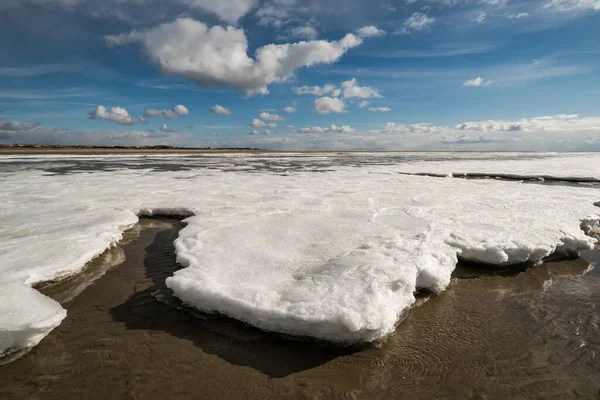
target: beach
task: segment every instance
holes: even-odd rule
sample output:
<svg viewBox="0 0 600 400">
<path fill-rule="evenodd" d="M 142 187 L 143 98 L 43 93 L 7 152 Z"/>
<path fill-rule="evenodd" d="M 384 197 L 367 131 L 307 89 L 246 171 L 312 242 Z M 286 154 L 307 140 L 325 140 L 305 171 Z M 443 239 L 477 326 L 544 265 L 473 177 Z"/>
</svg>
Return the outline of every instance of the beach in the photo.
<svg viewBox="0 0 600 400">
<path fill-rule="evenodd" d="M 85 284 L 75 279 L 40 288 L 43 293 L 58 300 L 68 311 L 68 318 L 26 356 L 0 368 L 0 397 L 57 399 L 74 398 L 205 398 L 240 398 L 253 399 L 276 398 L 514 398 L 595 397 L 600 389 L 599 340 L 597 336 L 600 274 L 590 263 L 600 259 L 600 252 L 590 252 L 580 259 L 550 262 L 532 267 L 501 271 L 464 264 L 457 266 L 449 290 L 438 296 L 421 295 L 416 306 L 408 311 L 394 333 L 381 343 L 351 347 L 333 346 L 327 343 L 283 337 L 254 328 L 224 316 L 193 313 L 173 299 L 163 280 L 177 270 L 173 242 L 182 226 L 180 221 L 168 218 L 144 219 L 125 236 L 124 243 L 100 256 L 84 270 Z"/>
</svg>

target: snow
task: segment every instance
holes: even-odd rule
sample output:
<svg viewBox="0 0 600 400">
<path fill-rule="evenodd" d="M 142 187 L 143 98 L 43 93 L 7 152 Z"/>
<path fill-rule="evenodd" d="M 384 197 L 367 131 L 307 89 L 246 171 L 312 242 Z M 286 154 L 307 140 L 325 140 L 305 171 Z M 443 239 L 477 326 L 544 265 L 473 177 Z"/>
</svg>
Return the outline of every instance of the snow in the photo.
<svg viewBox="0 0 600 400">
<path fill-rule="evenodd" d="M 66 317 L 66 311 L 55 301 L 45 296 L 28 286 L 18 283 L 1 283 L 0 288 L 0 357 L 25 349 L 29 349 L 36 345 Z"/>
<path fill-rule="evenodd" d="M 178 261 L 185 267 L 167 280 L 167 285 L 187 304 L 202 311 L 223 313 L 262 329 L 346 343 L 377 340 L 393 332 L 400 315 L 415 302 L 414 294 L 419 288 L 441 293 L 448 285 L 458 258 L 499 265 L 538 261 L 557 251 L 576 252 L 591 249 L 596 241 L 583 232 L 598 229 L 600 194 L 596 188 L 534 185 L 488 180 L 468 180 L 399 175 L 399 170 L 405 168 L 423 172 L 433 163 L 448 165 L 487 165 L 480 159 L 449 161 L 436 154 L 434 161 L 396 159 L 389 155 L 365 155 L 348 161 L 348 156 L 281 155 L 257 156 L 245 155 L 216 156 L 106 157 L 68 158 L 70 163 L 101 161 L 111 167 L 106 170 L 49 174 L 46 168 L 62 158 L 15 158 L 3 161 L 0 177 L 0 353 L 33 346 L 66 316 L 61 306 L 30 288 L 42 282 L 64 278 L 80 271 L 87 262 L 121 240 L 123 232 L 142 215 L 175 214 L 188 216 L 175 244 Z M 532 163 L 552 164 L 553 155 L 530 157 L 495 155 L 503 171 L 533 171 Z M 589 155 L 566 157 L 574 166 L 592 162 Z M 256 167 L 251 171 L 233 169 L 243 163 Z M 290 166 L 287 176 L 280 176 L 282 163 Z M 169 168 L 156 170 L 158 164 L 170 164 Z M 182 164 L 192 168 L 174 168 Z"/>
<path fill-rule="evenodd" d="M 460 176 L 466 174 L 477 176 L 504 177 L 515 179 L 534 179 L 538 178 L 550 180 L 600 182 L 600 165 L 598 165 L 598 155 L 594 153 L 518 153 L 518 160 L 511 160 L 507 161 L 506 157 L 513 157 L 517 155 L 510 153 L 506 154 L 496 153 L 487 158 L 469 157 L 468 153 L 463 154 L 453 154 L 456 156 L 448 159 L 426 160 L 420 160 L 410 163 L 398 165 L 397 171 L 406 173 L 425 174 L 444 176 Z"/>
</svg>

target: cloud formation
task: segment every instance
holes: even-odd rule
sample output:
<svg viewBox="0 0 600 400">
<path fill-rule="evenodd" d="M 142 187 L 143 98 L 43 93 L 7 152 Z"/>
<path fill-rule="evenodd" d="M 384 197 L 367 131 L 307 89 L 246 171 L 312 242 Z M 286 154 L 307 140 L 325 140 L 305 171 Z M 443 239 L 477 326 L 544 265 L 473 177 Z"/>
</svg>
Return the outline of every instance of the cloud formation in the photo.
<svg viewBox="0 0 600 400">
<path fill-rule="evenodd" d="M 335 85 L 327 84 L 323 86 L 308 86 L 296 87 L 291 90 L 298 95 L 304 95 L 323 96 L 327 95 L 331 93 L 333 97 L 339 96 L 339 91 Z"/>
<path fill-rule="evenodd" d="M 253 119 L 251 123 L 249 124 L 253 127 L 266 128 L 275 128 L 277 125 L 274 123 L 267 123 L 259 119 Z"/>
<path fill-rule="evenodd" d="M 267 112 L 261 112 L 259 116 L 260 119 L 266 121 L 282 121 L 286 119 L 276 114 L 272 114 Z"/>
<path fill-rule="evenodd" d="M 110 110 L 100 104 L 95 110 L 89 112 L 90 117 L 88 118 L 95 120 L 105 120 L 114 122 L 118 124 L 125 125 L 133 125 L 140 121 L 139 119 L 133 118 L 125 108 L 119 107 L 114 107 L 110 108 Z"/>
<path fill-rule="evenodd" d="M 366 26 L 357 30 L 357 35 L 362 38 L 380 37 L 386 34 L 386 32 L 374 26 Z"/>
<path fill-rule="evenodd" d="M 409 34 L 415 31 L 421 31 L 429 29 L 431 25 L 435 22 L 435 17 L 429 17 L 425 14 L 420 12 L 416 12 L 404 21 L 400 29 L 393 33 L 398 34 Z"/>
<path fill-rule="evenodd" d="M 374 112 L 389 112 L 392 110 L 388 107 L 375 107 L 373 108 L 368 108 L 369 111 Z"/>
<path fill-rule="evenodd" d="M 544 8 L 548 9 L 555 12 L 568 12 L 585 10 L 600 11 L 600 1 L 596 0 L 552 0 L 544 5 Z"/>
<path fill-rule="evenodd" d="M 204 23 L 188 18 L 179 18 L 173 22 L 162 24 L 150 29 L 136 30 L 120 35 L 110 35 L 105 37 L 108 44 L 119 46 L 135 43 L 141 44 L 148 59 L 158 67 L 161 73 L 183 77 L 192 81 L 201 86 L 222 86 L 234 88 L 250 95 L 257 93 L 268 94 L 268 85 L 287 81 L 297 69 L 318 64 L 334 63 L 346 52 L 362 43 L 362 39 L 352 34 L 348 34 L 339 41 L 305 41 L 288 44 L 270 44 L 257 48 L 254 59 L 248 56 L 248 43 L 244 31 L 230 26 L 226 28 L 219 26 L 209 27 Z"/>
<path fill-rule="evenodd" d="M 296 113 L 297 110 L 296 109 L 294 106 L 288 106 L 284 108 L 283 107 L 283 111 L 287 113 Z"/>
<path fill-rule="evenodd" d="M 381 98 L 383 97 L 376 88 L 369 87 L 362 87 L 358 85 L 356 78 L 352 78 L 351 80 L 342 82 L 341 86 L 342 88 L 344 97 L 349 98 L 361 98 L 365 99 L 372 98 Z"/>
<path fill-rule="evenodd" d="M 313 106 L 315 110 L 318 114 L 343 113 L 345 112 L 345 105 L 344 101 L 338 98 L 326 97 L 322 97 L 317 99 L 313 102 Z"/>
<path fill-rule="evenodd" d="M 150 109 L 144 111 L 144 117 L 160 117 L 170 119 L 176 119 L 182 116 L 189 115 L 189 109 L 183 105 L 175 105 L 172 109 L 168 110 Z"/>
<path fill-rule="evenodd" d="M 333 124 L 329 127 L 321 127 L 319 126 L 307 127 L 297 130 L 296 133 L 304 133 L 302 134 L 314 133 L 318 134 L 323 133 L 354 133 L 355 131 L 354 129 L 347 125 L 342 126 L 338 126 Z"/>
<path fill-rule="evenodd" d="M 158 129 L 162 132 L 173 133 L 178 132 L 178 130 L 174 128 L 169 128 L 167 124 L 162 124 L 160 128 Z"/>
<path fill-rule="evenodd" d="M 467 81 L 463 83 L 463 86 L 468 87 L 477 87 L 486 86 L 490 85 L 493 81 L 485 79 L 481 77 L 478 77 Z"/>
<path fill-rule="evenodd" d="M 231 110 L 228 109 L 218 104 L 216 104 L 216 105 L 210 108 L 210 112 L 214 114 L 221 115 L 230 115 L 232 114 Z"/>
</svg>

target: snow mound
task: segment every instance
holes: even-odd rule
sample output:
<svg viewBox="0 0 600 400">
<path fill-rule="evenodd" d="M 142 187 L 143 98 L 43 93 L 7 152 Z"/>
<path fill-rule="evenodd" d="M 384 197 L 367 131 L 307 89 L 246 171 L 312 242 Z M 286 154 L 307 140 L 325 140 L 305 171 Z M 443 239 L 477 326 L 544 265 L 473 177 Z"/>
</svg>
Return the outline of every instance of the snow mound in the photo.
<svg viewBox="0 0 600 400">
<path fill-rule="evenodd" d="M 2 358 L 10 355 L 11 353 L 31 348 L 36 345 L 53 329 L 58 326 L 66 316 L 66 311 L 58 303 L 27 286 L 19 283 L 0 284 L 0 364 Z"/>
<path fill-rule="evenodd" d="M 400 313 L 415 302 L 414 293 L 418 286 L 438 292 L 447 286 L 456 262 L 455 252 L 447 245 L 435 249 L 419 237 L 428 233 L 428 225 L 419 219 L 400 213 L 394 218 L 374 218 L 369 210 L 349 209 L 313 212 L 308 207 L 282 213 L 268 214 L 241 221 L 230 221 L 207 230 L 202 229 L 207 219 L 190 218 L 188 226 L 181 231 L 176 247 L 179 262 L 188 268 L 179 271 L 166 282 L 179 298 L 202 311 L 223 313 L 263 329 L 342 342 L 368 341 L 383 337 L 392 332 Z M 408 229 L 412 234 L 402 236 Z"/>
</svg>

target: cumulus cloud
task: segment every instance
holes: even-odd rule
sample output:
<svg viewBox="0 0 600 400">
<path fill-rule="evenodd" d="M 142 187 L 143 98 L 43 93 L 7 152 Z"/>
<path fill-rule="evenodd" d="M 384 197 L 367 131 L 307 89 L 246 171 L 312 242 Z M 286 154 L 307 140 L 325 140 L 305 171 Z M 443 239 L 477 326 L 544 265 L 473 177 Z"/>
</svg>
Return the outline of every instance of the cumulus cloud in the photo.
<svg viewBox="0 0 600 400">
<path fill-rule="evenodd" d="M 204 23 L 188 18 L 179 18 L 173 22 L 162 24 L 150 29 L 134 30 L 125 34 L 105 36 L 107 43 L 113 45 L 141 44 L 148 59 L 157 66 L 162 73 L 186 78 L 201 86 L 223 86 L 235 88 L 249 95 L 257 93 L 268 94 L 268 85 L 287 81 L 297 69 L 318 64 L 334 63 L 348 50 L 362 44 L 362 39 L 352 34 L 348 34 L 339 41 L 304 41 L 296 43 L 264 45 L 256 50 L 254 59 L 248 56 L 248 43 L 244 31 L 230 26 L 226 28 L 219 26 L 209 27 Z"/>
<path fill-rule="evenodd" d="M 355 131 L 354 129 L 347 125 L 342 126 L 338 126 L 333 124 L 329 127 L 321 127 L 319 126 L 307 127 L 297 130 L 296 133 L 318 133 L 316 134 L 325 133 L 354 133 Z"/>
<path fill-rule="evenodd" d="M 296 113 L 297 110 L 296 109 L 294 106 L 288 106 L 284 108 L 283 107 L 283 111 L 287 113 Z"/>
<path fill-rule="evenodd" d="M 375 107 L 373 108 L 369 108 L 368 110 L 372 112 L 389 112 L 392 110 L 388 107 Z"/>
<path fill-rule="evenodd" d="M 435 17 L 429 17 L 423 13 L 417 12 L 413 14 L 408 18 L 404 21 L 400 29 L 395 32 L 395 34 L 408 34 L 415 31 L 421 31 L 429 29 L 431 25 L 435 22 Z"/>
<path fill-rule="evenodd" d="M 210 112 L 214 114 L 221 115 L 228 115 L 232 114 L 231 110 L 228 109 L 218 104 L 216 104 L 216 105 L 210 108 Z"/>
<path fill-rule="evenodd" d="M 253 119 L 251 123 L 249 124 L 253 127 L 266 128 L 275 128 L 277 125 L 274 123 L 267 123 L 259 119 Z"/>
<path fill-rule="evenodd" d="M 98 119 L 110 121 L 123 125 L 133 125 L 141 120 L 132 117 L 127 110 L 121 107 L 113 107 L 109 110 L 105 107 L 101 105 L 98 105 L 95 110 L 89 112 L 90 117 L 89 118 L 94 120 L 98 120 Z"/>
<path fill-rule="evenodd" d="M 374 26 L 366 26 L 357 30 L 357 35 L 362 38 L 380 37 L 386 34 L 386 32 Z"/>
<path fill-rule="evenodd" d="M 261 112 L 259 116 L 260 119 L 266 121 L 281 121 L 286 119 L 276 114 L 272 114 L 267 112 Z"/>
<path fill-rule="evenodd" d="M 144 112 L 144 117 L 159 117 L 171 119 L 176 119 L 182 116 L 189 115 L 189 111 L 188 108 L 182 105 L 177 105 L 169 110 L 149 109 Z"/>
<path fill-rule="evenodd" d="M 382 96 L 377 89 L 369 87 L 364 87 L 358 86 L 356 78 L 352 78 L 351 80 L 342 82 L 342 88 L 344 97 L 349 98 L 381 98 Z"/>
<path fill-rule="evenodd" d="M 317 98 L 313 103 L 314 108 L 316 112 L 320 114 L 341 113 L 345 112 L 345 105 L 344 101 L 338 98 L 326 97 Z"/>
<path fill-rule="evenodd" d="M 478 77 L 467 81 L 463 83 L 463 86 L 468 87 L 479 87 L 486 86 L 490 85 L 493 81 L 485 79 L 481 77 Z"/>
<path fill-rule="evenodd" d="M 370 102 L 366 100 L 364 100 L 362 101 L 358 104 L 359 109 L 360 108 L 365 108 L 369 106 L 370 104 Z"/>
<path fill-rule="evenodd" d="M 331 84 L 327 84 L 322 87 L 320 86 L 308 86 L 296 87 L 292 88 L 293 92 L 298 95 L 305 95 L 307 94 L 319 97 L 320 96 L 324 96 L 328 94 L 333 93 L 338 90 L 336 86 Z M 338 96 L 333 96 L 336 97 Z"/>
</svg>

